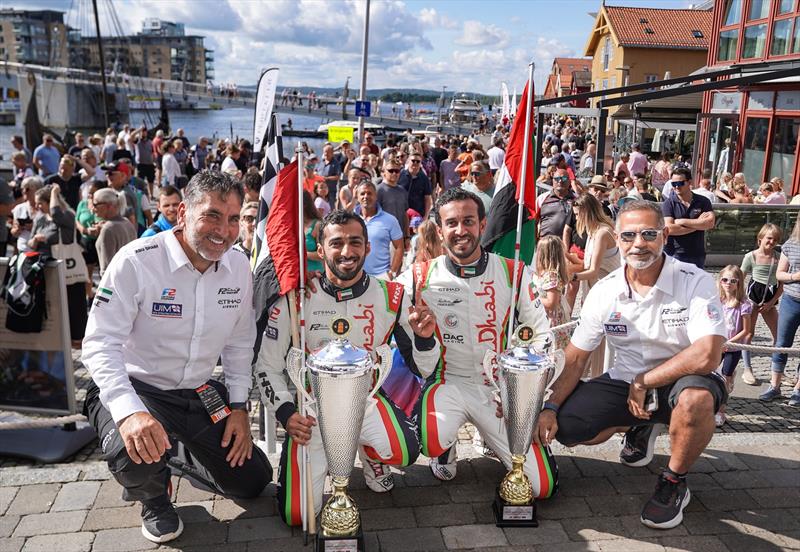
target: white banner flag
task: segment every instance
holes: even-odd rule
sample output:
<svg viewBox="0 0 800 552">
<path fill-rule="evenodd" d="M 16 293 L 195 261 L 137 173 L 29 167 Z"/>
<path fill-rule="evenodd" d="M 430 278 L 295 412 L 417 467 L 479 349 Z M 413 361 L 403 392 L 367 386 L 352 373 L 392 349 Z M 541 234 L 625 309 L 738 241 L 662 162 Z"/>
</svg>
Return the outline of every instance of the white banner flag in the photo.
<svg viewBox="0 0 800 552">
<path fill-rule="evenodd" d="M 270 121 L 270 117 L 273 108 L 279 72 L 279 68 L 269 68 L 263 72 L 259 80 L 257 89 L 254 120 L 254 128 L 253 151 L 260 152 L 266 136 Z"/>
<path fill-rule="evenodd" d="M 502 107 L 501 118 L 510 118 L 511 109 L 508 88 L 506 83 L 502 81 L 501 86 L 501 95 Z"/>
</svg>

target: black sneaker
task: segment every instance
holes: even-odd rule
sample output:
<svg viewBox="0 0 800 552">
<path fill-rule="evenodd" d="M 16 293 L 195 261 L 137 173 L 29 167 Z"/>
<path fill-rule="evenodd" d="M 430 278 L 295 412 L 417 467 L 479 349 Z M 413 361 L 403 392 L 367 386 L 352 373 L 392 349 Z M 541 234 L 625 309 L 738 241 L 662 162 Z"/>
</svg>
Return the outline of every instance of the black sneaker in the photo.
<svg viewBox="0 0 800 552">
<path fill-rule="evenodd" d="M 664 424 L 652 424 L 648 425 L 636 426 L 629 429 L 625 434 L 623 440 L 623 447 L 619 454 L 620 462 L 625 465 L 631 467 L 642 467 L 648 465 L 652 460 L 654 453 L 654 447 L 656 439 L 661 432 Z"/>
<path fill-rule="evenodd" d="M 678 477 L 666 470 L 660 476 L 654 494 L 644 506 L 640 519 L 645 526 L 656 529 L 669 529 L 678 526 L 683 520 L 683 509 L 690 503 L 691 495 L 684 477 Z"/>
<path fill-rule="evenodd" d="M 161 497 L 144 501 L 142 501 L 142 527 L 141 532 L 144 537 L 154 543 L 164 543 L 176 539 L 182 532 L 184 527 L 182 521 L 179 516 L 170 500 L 169 496 L 166 494 Z"/>
</svg>

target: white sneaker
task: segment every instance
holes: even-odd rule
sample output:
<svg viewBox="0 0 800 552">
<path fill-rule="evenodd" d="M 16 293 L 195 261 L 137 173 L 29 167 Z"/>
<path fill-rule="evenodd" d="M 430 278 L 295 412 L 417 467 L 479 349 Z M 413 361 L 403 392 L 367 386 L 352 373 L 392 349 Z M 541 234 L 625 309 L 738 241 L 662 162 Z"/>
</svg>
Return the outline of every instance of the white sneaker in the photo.
<svg viewBox="0 0 800 552">
<path fill-rule="evenodd" d="M 741 378 L 744 383 L 748 385 L 758 385 L 758 382 L 753 373 L 752 369 L 745 367 L 743 372 Z"/>
<path fill-rule="evenodd" d="M 452 480 L 456 477 L 457 469 L 457 462 L 456 443 L 454 443 L 450 449 L 441 456 L 437 458 L 431 458 L 429 464 L 434 477 L 443 481 L 448 481 Z"/>
<path fill-rule="evenodd" d="M 363 466 L 363 472 L 366 484 L 373 492 L 380 493 L 384 493 L 392 490 L 394 486 L 394 482 L 393 475 L 389 466 L 381 463 L 369 460 L 363 452 L 359 451 L 359 455 Z"/>
<path fill-rule="evenodd" d="M 727 419 L 725 413 L 719 412 L 715 414 L 715 426 L 719 428 L 720 427 L 721 427 L 726 423 Z"/>
</svg>

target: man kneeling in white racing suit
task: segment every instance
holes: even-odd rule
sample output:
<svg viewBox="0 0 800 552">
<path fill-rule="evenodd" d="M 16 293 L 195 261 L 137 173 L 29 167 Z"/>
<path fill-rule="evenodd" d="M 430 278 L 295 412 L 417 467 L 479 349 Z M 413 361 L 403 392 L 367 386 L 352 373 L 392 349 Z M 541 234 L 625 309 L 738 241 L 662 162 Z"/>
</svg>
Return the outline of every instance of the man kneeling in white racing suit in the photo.
<svg viewBox="0 0 800 552">
<path fill-rule="evenodd" d="M 362 270 L 369 247 L 365 223 L 358 215 L 337 209 L 324 219 L 320 229 L 318 251 L 324 261 L 325 273 L 305 303 L 307 352 L 318 350 L 331 338 L 331 321 L 346 317 L 352 326 L 346 338 L 354 345 L 372 352 L 394 337 L 407 365 L 422 372 L 432 371 L 439 357 L 439 348 L 434 334 L 435 321 L 429 308 L 421 306 L 413 307 L 401 284 L 372 278 Z M 271 310 L 256 367 L 256 378 L 264 404 L 275 412 L 276 419 L 286 428 L 287 436 L 281 453 L 278 498 L 281 516 L 288 525 L 300 525 L 300 479 L 299 472 L 301 445 L 309 445 L 315 514 L 321 509 L 325 479 L 328 469 L 320 433 L 312 416 L 303 417 L 297 411 L 285 371 L 285 358 L 291 346 L 288 299 L 281 299 Z M 420 451 L 416 425 L 381 390 L 367 403 L 361 434 L 359 452 L 367 485 L 375 492 L 386 492 L 393 488 L 393 477 L 387 465 L 405 466 L 413 464 Z"/>
<path fill-rule="evenodd" d="M 526 324 L 536 331 L 538 345 L 546 339 L 549 324 L 528 268 L 520 264 L 519 276 L 521 283 L 518 301 L 513 311 L 510 307 L 514 262 L 483 250 L 478 244 L 486 222 L 483 202 L 475 195 L 460 188 L 454 188 L 441 195 L 436 204 L 434 213 L 446 253 L 430 262 L 416 263 L 398 278 L 412 297 L 419 297 L 435 314 L 437 336 L 441 343 L 441 356 L 433 373 L 418 364 L 421 376 L 427 380 L 415 409 L 416 421 L 420 428 L 422 453 L 431 458 L 430 465 L 434 475 L 441 480 L 452 480 L 456 474 L 456 443 L 458 430 L 466 422 L 471 422 L 479 431 L 485 442 L 507 467 L 511 468 L 511 456 L 503 423 L 499 420 L 492 387 L 484 378 L 483 361 L 487 351 L 501 352 L 506 348 L 508 317 L 514 315 L 520 324 Z M 557 466 L 548 448 L 535 445 L 526 455 L 524 471 L 531 481 L 535 498 L 548 498 L 557 489 Z"/>
</svg>

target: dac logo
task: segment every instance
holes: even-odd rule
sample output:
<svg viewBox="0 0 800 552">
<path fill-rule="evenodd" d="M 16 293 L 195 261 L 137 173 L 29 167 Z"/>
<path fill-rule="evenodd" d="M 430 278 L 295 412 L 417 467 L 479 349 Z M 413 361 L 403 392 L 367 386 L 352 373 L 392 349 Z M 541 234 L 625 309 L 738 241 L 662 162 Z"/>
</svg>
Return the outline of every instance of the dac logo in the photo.
<svg viewBox="0 0 800 552">
<path fill-rule="evenodd" d="M 445 343 L 464 344 L 464 335 L 459 335 L 447 333 L 443 333 L 443 340 Z"/>
</svg>

